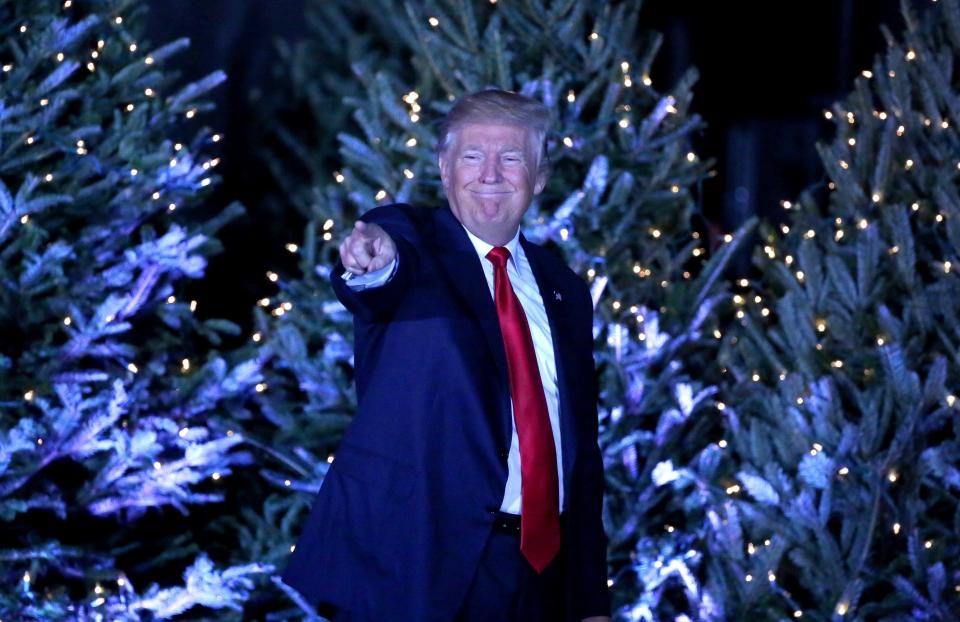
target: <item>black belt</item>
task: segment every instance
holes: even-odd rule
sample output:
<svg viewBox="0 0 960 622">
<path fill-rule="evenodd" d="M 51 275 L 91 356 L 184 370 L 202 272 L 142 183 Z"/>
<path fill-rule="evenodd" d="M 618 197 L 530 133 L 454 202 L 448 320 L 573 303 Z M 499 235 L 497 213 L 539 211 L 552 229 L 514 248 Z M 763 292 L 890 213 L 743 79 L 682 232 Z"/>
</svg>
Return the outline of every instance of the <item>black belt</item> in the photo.
<svg viewBox="0 0 960 622">
<path fill-rule="evenodd" d="M 493 529 L 499 532 L 517 536 L 519 537 L 521 532 L 521 515 L 497 511 L 494 516 L 494 520 Z M 560 523 L 562 527 L 566 517 L 565 513 L 560 513 Z"/>
</svg>

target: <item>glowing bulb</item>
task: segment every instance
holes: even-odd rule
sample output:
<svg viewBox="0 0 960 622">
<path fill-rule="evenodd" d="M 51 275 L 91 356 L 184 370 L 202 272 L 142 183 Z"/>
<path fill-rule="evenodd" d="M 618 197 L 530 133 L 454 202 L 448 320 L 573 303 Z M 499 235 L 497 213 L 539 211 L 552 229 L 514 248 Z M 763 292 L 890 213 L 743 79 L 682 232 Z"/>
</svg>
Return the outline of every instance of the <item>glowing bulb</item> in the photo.
<svg viewBox="0 0 960 622">
<path fill-rule="evenodd" d="M 428 18 L 428 22 L 430 26 L 435 28 L 439 26 L 439 20 L 435 17 L 430 17 Z"/>
</svg>

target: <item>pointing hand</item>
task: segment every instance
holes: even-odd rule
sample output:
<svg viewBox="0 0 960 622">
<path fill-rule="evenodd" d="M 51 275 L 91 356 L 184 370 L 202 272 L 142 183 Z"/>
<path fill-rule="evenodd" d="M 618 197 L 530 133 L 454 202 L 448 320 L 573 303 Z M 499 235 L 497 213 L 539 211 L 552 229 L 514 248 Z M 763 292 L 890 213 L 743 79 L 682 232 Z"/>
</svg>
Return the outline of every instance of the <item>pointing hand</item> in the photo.
<svg viewBox="0 0 960 622">
<path fill-rule="evenodd" d="M 339 246 L 341 262 L 346 270 L 356 275 L 360 275 L 377 270 L 389 264 L 397 255 L 396 245 L 388 233 L 378 225 L 361 221 L 357 221 L 352 232 Z"/>
</svg>

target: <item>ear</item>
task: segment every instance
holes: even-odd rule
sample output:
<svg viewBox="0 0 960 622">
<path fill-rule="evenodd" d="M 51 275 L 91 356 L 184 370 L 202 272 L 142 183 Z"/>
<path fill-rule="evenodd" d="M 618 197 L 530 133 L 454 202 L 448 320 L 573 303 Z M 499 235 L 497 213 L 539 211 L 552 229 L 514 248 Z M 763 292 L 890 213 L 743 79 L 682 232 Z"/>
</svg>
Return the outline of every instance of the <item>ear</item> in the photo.
<svg viewBox="0 0 960 622">
<path fill-rule="evenodd" d="M 533 188 L 533 194 L 538 195 L 542 192 L 545 187 L 547 180 L 548 175 L 547 171 L 541 169 L 536 175 L 536 179 Z"/>
<path fill-rule="evenodd" d="M 447 187 L 447 182 L 449 177 L 448 172 L 448 167 L 449 165 L 443 152 L 438 155 L 438 163 L 442 185 L 445 190 Z"/>
</svg>

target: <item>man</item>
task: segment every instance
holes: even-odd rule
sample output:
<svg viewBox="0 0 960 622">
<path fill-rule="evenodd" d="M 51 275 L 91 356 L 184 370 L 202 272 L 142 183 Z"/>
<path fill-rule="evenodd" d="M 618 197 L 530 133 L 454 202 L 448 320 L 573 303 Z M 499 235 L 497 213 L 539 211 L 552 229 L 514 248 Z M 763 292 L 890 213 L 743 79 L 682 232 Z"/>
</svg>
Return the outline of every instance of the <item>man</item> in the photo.
<svg viewBox="0 0 960 622">
<path fill-rule="evenodd" d="M 524 214 L 547 180 L 544 147 L 550 112 L 540 103 L 510 92 L 489 90 L 462 97 L 447 115 L 439 141 L 439 165 L 449 210 L 390 205 L 367 211 L 340 247 L 341 263 L 331 280 L 338 298 L 354 315 L 358 410 L 329 469 L 283 579 L 339 622 L 609 622 L 605 537 L 601 520 L 603 469 L 597 441 L 596 381 L 592 356 L 592 305 L 587 285 L 551 253 L 527 241 L 518 230 Z"/>
</svg>

